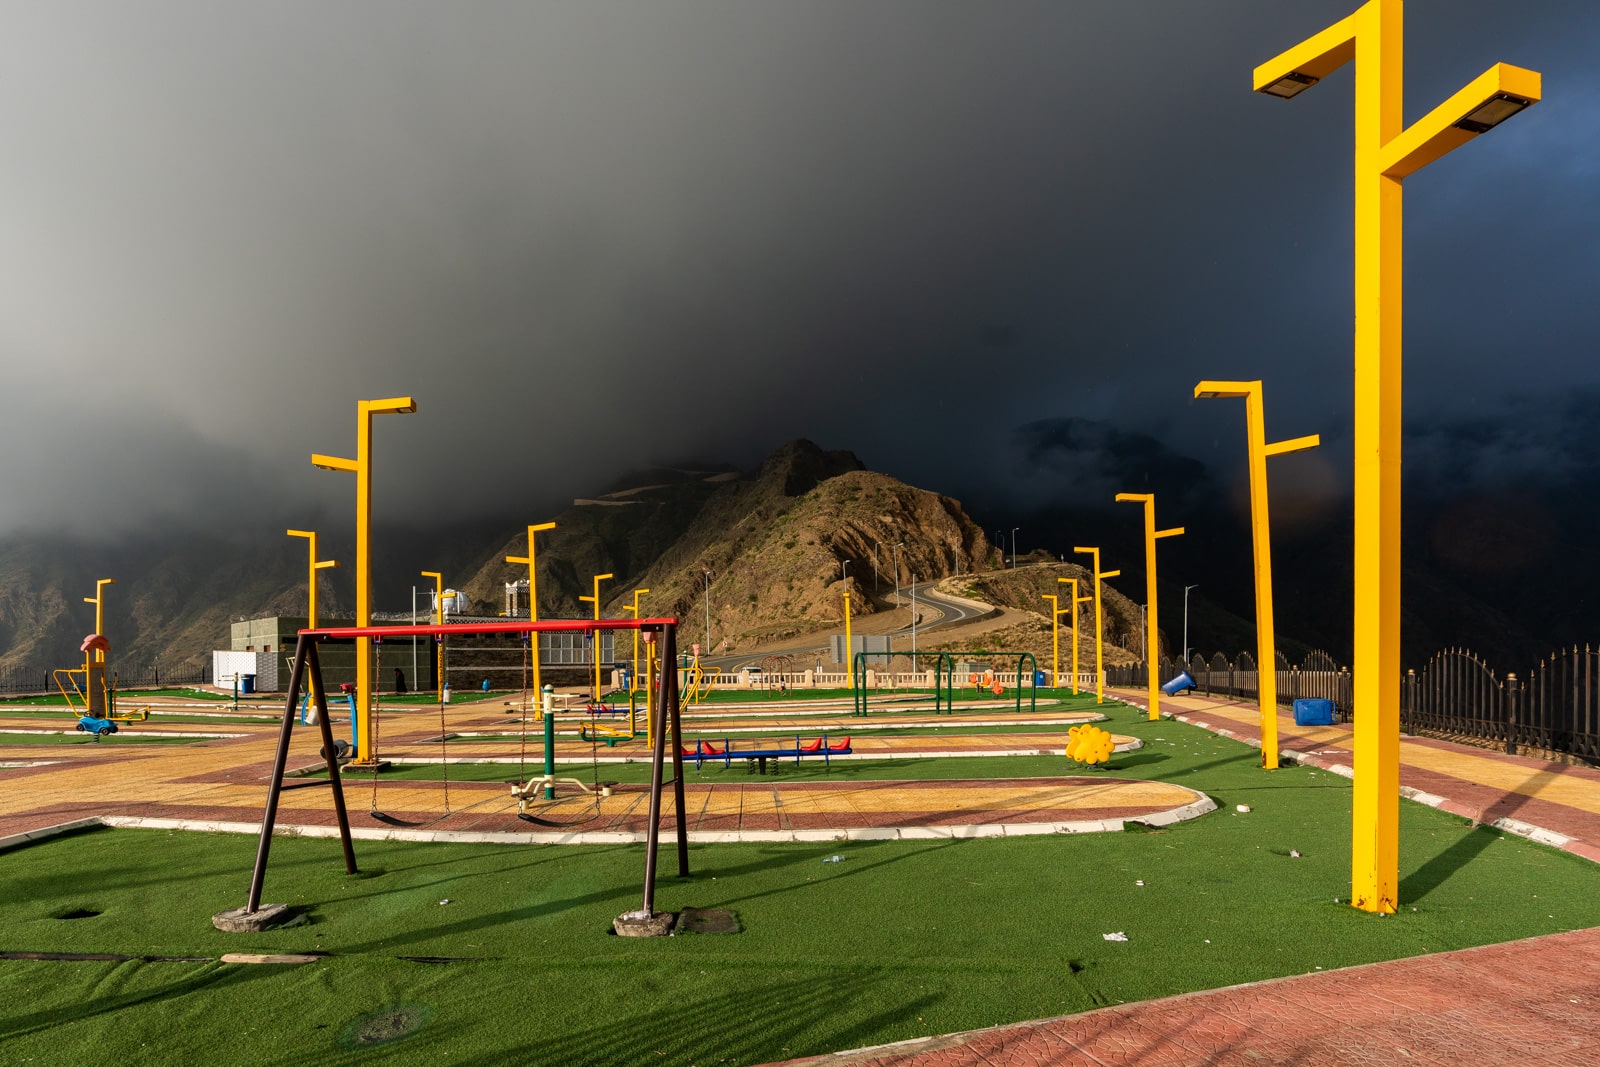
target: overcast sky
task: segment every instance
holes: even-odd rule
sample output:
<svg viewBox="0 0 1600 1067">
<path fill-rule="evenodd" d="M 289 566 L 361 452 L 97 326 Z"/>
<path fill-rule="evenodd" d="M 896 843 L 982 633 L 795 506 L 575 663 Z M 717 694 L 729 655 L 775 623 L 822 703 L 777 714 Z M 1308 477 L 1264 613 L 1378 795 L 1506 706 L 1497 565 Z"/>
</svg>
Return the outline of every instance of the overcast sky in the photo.
<svg viewBox="0 0 1600 1067">
<path fill-rule="evenodd" d="M 1189 399 L 1199 377 L 1264 377 L 1270 437 L 1322 432 L 1334 468 L 1348 448 L 1351 346 L 1351 78 L 1347 69 L 1289 104 L 1250 92 L 1251 67 L 1350 12 L 1353 0 L 1150 0 L 759 2 L 243 3 L 0 0 L 0 349 L 6 407 L 0 423 L 0 531 L 120 514 L 149 519 L 241 506 L 280 526 L 349 501 L 349 477 L 312 470 L 309 452 L 354 455 L 356 400 L 410 393 L 420 411 L 377 422 L 380 512 L 499 511 L 591 491 L 624 468 L 697 456 L 745 464 L 801 435 L 929 487 L 957 493 L 1023 453 L 1017 430 L 1040 419 L 1104 419 L 1224 466 L 1243 448 L 1242 412 Z M 1406 181 L 1406 399 L 1408 418 L 1527 421 L 1543 397 L 1599 384 L 1600 5 L 1586 0 L 1408 0 L 1406 118 L 1411 122 L 1497 60 L 1542 70 L 1546 101 Z"/>
</svg>

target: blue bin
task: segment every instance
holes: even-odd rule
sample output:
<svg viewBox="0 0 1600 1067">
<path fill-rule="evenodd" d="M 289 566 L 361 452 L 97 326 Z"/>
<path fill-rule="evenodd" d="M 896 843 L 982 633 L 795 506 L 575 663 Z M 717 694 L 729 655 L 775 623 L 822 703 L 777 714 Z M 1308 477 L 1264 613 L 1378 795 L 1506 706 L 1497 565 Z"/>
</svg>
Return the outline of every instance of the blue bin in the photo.
<svg viewBox="0 0 1600 1067">
<path fill-rule="evenodd" d="M 1047 679 L 1046 672 L 1037 669 L 1034 673 L 1034 686 L 1040 688 L 1047 686 Z"/>
<path fill-rule="evenodd" d="M 1162 692 L 1169 696 L 1175 696 L 1184 691 L 1195 688 L 1196 684 L 1191 676 L 1186 671 L 1182 671 L 1178 675 L 1161 686 Z"/>
<path fill-rule="evenodd" d="M 1307 698 L 1293 701 L 1294 718 L 1296 725 L 1305 726 L 1311 725 L 1324 726 L 1334 725 L 1334 706 L 1332 700 Z"/>
<path fill-rule="evenodd" d="M 241 674 L 239 677 L 239 690 L 242 695 L 250 695 L 255 692 L 256 674 Z"/>
</svg>

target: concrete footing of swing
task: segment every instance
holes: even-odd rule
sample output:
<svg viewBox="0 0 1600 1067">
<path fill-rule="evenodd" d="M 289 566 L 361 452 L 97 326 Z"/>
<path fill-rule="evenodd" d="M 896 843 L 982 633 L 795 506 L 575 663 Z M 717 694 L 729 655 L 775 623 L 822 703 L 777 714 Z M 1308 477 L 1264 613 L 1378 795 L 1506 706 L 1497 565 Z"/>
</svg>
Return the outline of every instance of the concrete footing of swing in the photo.
<svg viewBox="0 0 1600 1067">
<path fill-rule="evenodd" d="M 666 936 L 671 933 L 676 918 L 673 912 L 660 912 L 652 913 L 641 910 L 622 914 L 613 921 L 613 930 L 618 936 L 635 937 L 655 937 Z"/>
<path fill-rule="evenodd" d="M 282 903 L 263 905 L 253 912 L 243 907 L 223 911 L 215 914 L 212 919 L 213 925 L 219 931 L 233 933 L 256 933 L 280 924 L 289 918 L 289 905 Z"/>
<path fill-rule="evenodd" d="M 382 771 L 388 769 L 392 763 L 388 760 L 380 759 L 375 761 L 350 761 L 343 764 L 342 770 Z"/>
</svg>

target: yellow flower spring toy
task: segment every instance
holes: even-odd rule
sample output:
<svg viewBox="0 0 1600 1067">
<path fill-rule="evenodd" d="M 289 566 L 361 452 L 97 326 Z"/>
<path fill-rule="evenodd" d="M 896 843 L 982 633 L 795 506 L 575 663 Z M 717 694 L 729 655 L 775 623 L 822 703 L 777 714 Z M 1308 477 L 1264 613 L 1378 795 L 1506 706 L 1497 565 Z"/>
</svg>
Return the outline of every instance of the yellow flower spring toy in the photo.
<svg viewBox="0 0 1600 1067">
<path fill-rule="evenodd" d="M 1104 764 L 1108 762 L 1114 749 L 1114 742 L 1111 733 L 1088 724 L 1070 727 L 1068 744 L 1065 750 L 1065 755 L 1072 760 L 1087 765 Z"/>
</svg>

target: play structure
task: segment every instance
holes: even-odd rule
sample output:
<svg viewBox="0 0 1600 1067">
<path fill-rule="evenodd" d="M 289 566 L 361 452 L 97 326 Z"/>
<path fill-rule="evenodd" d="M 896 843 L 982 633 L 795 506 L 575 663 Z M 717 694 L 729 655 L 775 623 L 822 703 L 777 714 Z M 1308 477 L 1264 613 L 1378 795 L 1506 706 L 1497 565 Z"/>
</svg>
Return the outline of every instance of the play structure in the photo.
<svg viewBox="0 0 1600 1067">
<path fill-rule="evenodd" d="M 96 633 L 85 636 L 80 648 L 85 657 L 83 667 L 54 670 L 53 677 L 73 716 L 77 718 L 76 730 L 93 734 L 96 740 L 118 732 L 118 723 L 146 721 L 149 714 L 148 706 L 132 711 L 118 710 L 115 675 L 109 669 L 110 642 L 103 634 Z"/>
<path fill-rule="evenodd" d="M 697 740 L 693 749 L 683 749 L 681 755 L 686 759 L 693 759 L 698 770 L 706 761 L 721 761 L 726 769 L 736 759 L 747 761 L 746 772 L 766 774 L 769 759 L 773 761 L 773 775 L 777 774 L 784 761 L 791 759 L 798 766 L 804 757 L 822 757 L 827 769 L 830 757 L 852 754 L 852 750 L 849 736 L 830 742 L 827 735 L 803 743 L 797 734 L 792 746 L 755 741 L 742 743 L 745 747 L 738 748 L 726 737 L 720 744 L 702 739 Z"/>
<path fill-rule="evenodd" d="M 691 704 L 697 704 L 705 700 L 716 687 L 721 678 L 721 667 L 706 667 L 700 663 L 697 651 L 691 662 L 679 669 L 682 676 L 679 689 L 686 694 L 687 701 Z"/>
<path fill-rule="evenodd" d="M 1067 757 L 1077 762 L 1091 766 L 1099 765 L 1103 766 L 1109 761 L 1114 750 L 1115 742 L 1113 737 L 1110 733 L 1091 724 L 1080 724 L 1069 728 L 1069 741 L 1064 753 Z"/>
<path fill-rule="evenodd" d="M 867 684 L 867 667 L 869 660 L 880 659 L 887 661 L 896 656 L 909 657 L 915 665 L 923 659 L 934 659 L 933 682 L 934 714 L 953 713 L 957 689 L 955 658 L 959 657 L 992 661 L 1015 658 L 1017 664 L 1015 674 L 1017 683 L 1014 687 L 1014 710 L 1021 713 L 1023 689 L 1028 690 L 1029 712 L 1036 710 L 1036 685 L 1022 685 L 1025 680 L 1032 682 L 1038 679 L 1037 663 L 1031 652 L 1003 653 L 980 651 L 957 651 L 953 652 L 857 652 L 852 660 L 853 715 L 866 715 L 871 691 Z M 1006 691 L 991 663 L 981 672 L 969 672 L 969 682 L 980 692 L 985 690 L 994 696 L 1001 696 Z M 1024 662 L 1028 665 L 1024 674 Z"/>
<path fill-rule="evenodd" d="M 329 720 L 329 699 L 324 685 L 318 648 L 326 641 L 429 635 L 441 641 L 453 634 L 522 633 L 529 642 L 537 633 L 608 630 L 639 630 L 647 643 L 658 645 L 657 663 L 676 662 L 677 621 L 670 618 L 610 620 L 511 621 L 378 627 L 371 626 L 305 630 L 299 632 L 246 905 L 214 916 L 217 928 L 233 931 L 260 930 L 287 916 L 287 905 L 261 906 L 261 898 L 301 694 L 309 690 L 318 708 L 317 727 L 347 873 L 358 874 L 341 771 Z M 619 923 L 652 920 L 664 789 L 671 785 L 673 811 L 669 814 L 676 834 L 679 877 L 689 876 L 678 669 L 658 671 L 649 727 L 653 739 L 645 853 L 642 909 L 619 916 Z M 546 776 L 553 772 L 553 709 L 547 702 L 544 715 Z M 373 763 L 378 763 L 377 730 L 373 729 Z M 524 780 L 517 785 L 526 801 L 529 783 Z M 667 779 L 665 768 L 670 758 L 673 774 Z M 551 788 L 554 783 L 538 782 L 538 789 Z"/>
</svg>

